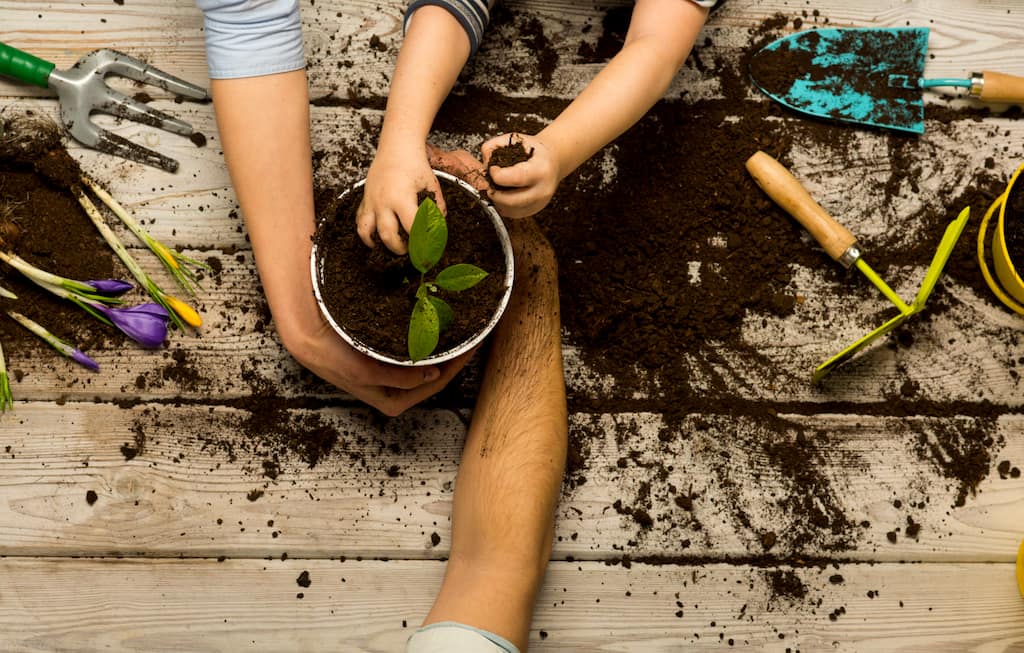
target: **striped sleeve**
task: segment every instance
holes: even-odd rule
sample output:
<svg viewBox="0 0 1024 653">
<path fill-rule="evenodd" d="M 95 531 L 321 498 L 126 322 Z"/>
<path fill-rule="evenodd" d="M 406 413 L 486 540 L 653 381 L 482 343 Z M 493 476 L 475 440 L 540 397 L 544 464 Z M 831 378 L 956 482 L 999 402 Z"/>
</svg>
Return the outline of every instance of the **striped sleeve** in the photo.
<svg viewBox="0 0 1024 653">
<path fill-rule="evenodd" d="M 407 9 L 403 28 L 407 30 L 415 11 L 424 6 L 431 5 L 441 7 L 449 11 L 465 30 L 470 41 L 471 49 L 471 55 L 478 49 L 482 40 L 483 33 L 488 23 L 490 10 L 494 6 L 495 0 L 412 0 Z"/>
</svg>

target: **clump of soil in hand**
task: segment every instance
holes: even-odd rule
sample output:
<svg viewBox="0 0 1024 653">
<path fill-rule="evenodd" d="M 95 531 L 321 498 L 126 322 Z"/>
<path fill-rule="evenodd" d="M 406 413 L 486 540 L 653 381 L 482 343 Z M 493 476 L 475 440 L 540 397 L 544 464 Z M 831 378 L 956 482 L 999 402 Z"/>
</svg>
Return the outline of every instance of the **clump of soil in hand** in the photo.
<svg viewBox="0 0 1024 653">
<path fill-rule="evenodd" d="M 318 211 L 319 226 L 314 239 L 321 264 L 320 288 L 324 303 L 335 322 L 355 340 L 376 351 L 398 360 L 409 360 L 407 341 L 409 323 L 421 274 L 411 264 L 407 255 L 396 256 L 381 244 L 370 250 L 360 239 L 355 228 L 355 216 L 363 195 L 361 186 Z M 440 290 L 435 294 L 451 306 L 455 317 L 450 326 L 441 333 L 435 356 L 450 350 L 471 339 L 487 327 L 499 306 L 506 289 L 504 252 L 489 216 L 476 197 L 454 183 L 440 179 L 447 209 L 448 241 L 443 257 L 427 275 L 428 280 L 451 264 L 470 263 L 488 272 L 488 276 L 472 288 L 458 293 Z"/>
<path fill-rule="evenodd" d="M 534 149 L 527 150 L 522 141 L 513 141 L 513 136 L 510 135 L 508 145 L 502 146 L 495 149 L 492 153 L 487 165 L 487 169 L 485 172 L 485 178 L 490 186 L 496 190 L 511 190 L 512 187 L 505 186 L 498 184 L 491 178 L 490 171 L 491 166 L 502 168 L 511 167 L 521 162 L 528 161 L 533 155 Z"/>
</svg>

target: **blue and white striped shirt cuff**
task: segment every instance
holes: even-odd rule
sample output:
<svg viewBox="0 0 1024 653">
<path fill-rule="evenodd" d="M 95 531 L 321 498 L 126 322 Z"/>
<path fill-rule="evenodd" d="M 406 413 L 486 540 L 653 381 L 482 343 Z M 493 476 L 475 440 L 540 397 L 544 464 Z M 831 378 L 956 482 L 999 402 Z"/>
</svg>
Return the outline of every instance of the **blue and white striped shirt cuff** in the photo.
<svg viewBox="0 0 1024 653">
<path fill-rule="evenodd" d="M 430 5 L 442 7 L 451 13 L 465 30 L 469 38 L 471 47 L 471 56 L 479 48 L 484 32 L 489 20 L 489 12 L 495 0 L 412 0 L 407 9 L 403 26 L 406 31 L 415 11 L 424 6 Z M 712 8 L 719 0 L 689 0 L 705 8 Z"/>
<path fill-rule="evenodd" d="M 470 41 L 471 49 L 471 56 L 478 49 L 482 40 L 483 33 L 488 23 L 490 8 L 494 5 L 494 0 L 413 0 L 408 6 L 404 22 L 404 27 L 406 31 L 414 13 L 419 8 L 430 5 L 441 7 L 449 11 L 465 30 Z"/>
</svg>

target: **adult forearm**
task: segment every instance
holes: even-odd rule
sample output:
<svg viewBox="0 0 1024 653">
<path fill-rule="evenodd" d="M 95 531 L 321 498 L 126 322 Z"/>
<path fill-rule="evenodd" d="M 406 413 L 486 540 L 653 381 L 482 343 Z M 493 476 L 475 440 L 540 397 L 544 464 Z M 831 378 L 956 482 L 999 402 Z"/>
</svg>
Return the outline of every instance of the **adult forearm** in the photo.
<svg viewBox="0 0 1024 653">
<path fill-rule="evenodd" d="M 314 227 L 313 191 L 307 81 L 304 69 L 285 73 L 247 78 L 212 81 L 212 90 L 219 130 L 230 175 L 247 226 L 257 265 L 270 306 L 275 315 L 301 316 L 311 303 L 301 293 L 312 292 L 308 271 L 308 259 Z"/>
<path fill-rule="evenodd" d="M 515 250 L 517 280 L 511 303 L 496 332 L 459 467 L 454 500 L 451 554 L 444 583 L 426 623 L 452 620 L 482 628 L 506 638 L 524 650 L 530 621 L 552 546 L 555 511 L 565 464 L 568 432 L 561 346 L 557 268 L 552 250 L 534 222 L 525 219 L 508 225 Z"/>
</svg>

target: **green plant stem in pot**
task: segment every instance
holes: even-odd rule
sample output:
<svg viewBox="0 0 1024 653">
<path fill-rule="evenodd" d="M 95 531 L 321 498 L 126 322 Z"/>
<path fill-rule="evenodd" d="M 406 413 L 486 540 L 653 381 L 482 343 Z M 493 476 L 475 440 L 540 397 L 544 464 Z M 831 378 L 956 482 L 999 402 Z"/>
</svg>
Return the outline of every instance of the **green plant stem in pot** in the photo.
<svg viewBox="0 0 1024 653">
<path fill-rule="evenodd" d="M 432 281 L 427 279 L 427 273 L 434 268 L 443 255 L 447 245 L 448 229 L 444 216 L 433 200 L 427 196 L 419 205 L 409 237 L 409 250 L 410 262 L 421 274 L 408 329 L 408 351 L 411 360 L 418 361 L 430 356 L 437 346 L 440 334 L 454 319 L 453 310 L 444 300 L 434 294 L 440 289 L 451 292 L 459 292 L 473 287 L 487 276 L 487 272 L 471 264 L 453 264 L 440 271 Z"/>
</svg>

